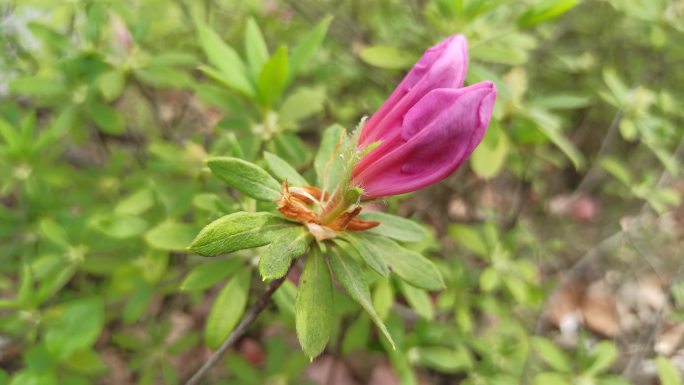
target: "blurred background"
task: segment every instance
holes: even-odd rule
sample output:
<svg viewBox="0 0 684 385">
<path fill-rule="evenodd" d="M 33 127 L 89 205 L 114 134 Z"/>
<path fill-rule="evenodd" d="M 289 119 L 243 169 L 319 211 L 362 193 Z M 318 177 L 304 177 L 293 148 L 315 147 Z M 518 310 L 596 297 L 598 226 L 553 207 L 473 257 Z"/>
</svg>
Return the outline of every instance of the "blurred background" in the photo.
<svg viewBox="0 0 684 385">
<path fill-rule="evenodd" d="M 207 171 L 204 161 L 209 155 L 230 155 L 257 162 L 267 149 L 307 174 L 323 128 L 337 122 L 349 129 L 377 109 L 425 49 L 452 33 L 466 34 L 470 44 L 468 83 L 493 79 L 499 91 L 495 114 L 484 141 L 466 165 L 451 178 L 422 192 L 388 199 L 379 208 L 422 222 L 430 236 L 415 248 L 433 258 L 445 277 L 447 290 L 428 294 L 400 284 L 376 283 L 372 290 L 374 304 L 398 343 L 392 351 L 353 302 L 339 291 L 335 297 L 336 328 L 324 355 L 310 363 L 295 341 L 293 306 L 297 286 L 289 281 L 277 292 L 271 307 L 206 378 L 206 384 L 440 385 L 445 384 L 682 384 L 684 329 L 683 243 L 684 75 L 684 0 L 377 0 L 247 0 L 27 1 L 4 1 L 0 13 L 0 385 L 175 384 L 184 381 L 216 348 L 263 285 L 256 277 L 232 281 L 237 266 L 232 258 L 203 259 L 184 250 L 202 226 L 212 220 L 254 204 L 230 191 Z M 256 257 L 249 251 L 239 255 L 244 261 Z"/>
</svg>

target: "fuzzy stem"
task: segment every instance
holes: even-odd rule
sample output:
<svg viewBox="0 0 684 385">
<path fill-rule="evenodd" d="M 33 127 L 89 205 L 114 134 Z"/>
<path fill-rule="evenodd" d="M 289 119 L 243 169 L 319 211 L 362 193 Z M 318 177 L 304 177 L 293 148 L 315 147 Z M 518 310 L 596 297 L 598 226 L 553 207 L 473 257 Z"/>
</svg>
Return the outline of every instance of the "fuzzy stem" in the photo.
<svg viewBox="0 0 684 385">
<path fill-rule="evenodd" d="M 220 360 L 225 353 L 247 330 L 269 303 L 271 298 L 274 293 L 283 283 L 287 275 L 271 281 L 253 306 L 249 309 L 235 329 L 229 335 L 218 350 L 214 352 L 210 358 L 201 366 L 184 385 L 197 385 L 209 369 Z"/>
</svg>

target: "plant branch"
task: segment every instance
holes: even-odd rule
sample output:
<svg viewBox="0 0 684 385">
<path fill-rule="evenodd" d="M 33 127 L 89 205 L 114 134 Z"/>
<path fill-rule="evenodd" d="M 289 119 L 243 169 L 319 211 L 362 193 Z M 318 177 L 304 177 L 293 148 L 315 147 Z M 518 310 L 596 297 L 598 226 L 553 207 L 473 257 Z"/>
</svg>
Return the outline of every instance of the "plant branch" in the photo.
<svg viewBox="0 0 684 385">
<path fill-rule="evenodd" d="M 225 353 L 247 330 L 269 303 L 271 298 L 274 293 L 283 283 L 287 275 L 274 280 L 269 283 L 264 291 L 253 306 L 249 309 L 240 322 L 237 327 L 233 330 L 220 347 L 193 375 L 184 385 L 197 385 L 209 369 L 220 360 Z"/>
</svg>

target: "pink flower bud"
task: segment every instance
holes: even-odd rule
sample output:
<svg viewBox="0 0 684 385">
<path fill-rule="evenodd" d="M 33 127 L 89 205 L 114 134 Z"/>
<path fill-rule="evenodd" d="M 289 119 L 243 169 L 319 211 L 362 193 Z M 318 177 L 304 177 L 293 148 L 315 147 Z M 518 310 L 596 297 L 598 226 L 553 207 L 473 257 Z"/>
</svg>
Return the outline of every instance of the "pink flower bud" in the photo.
<svg viewBox="0 0 684 385">
<path fill-rule="evenodd" d="M 440 181 L 458 169 L 481 141 L 490 120 L 496 96 L 496 88 L 492 82 L 486 81 L 463 88 L 467 65 L 467 41 L 462 35 L 454 35 L 427 50 L 379 110 L 373 115 L 362 129 L 358 145 L 360 150 L 377 141 L 381 143 L 356 164 L 352 174 L 353 182 L 364 189 L 363 200 L 415 191 Z"/>
</svg>

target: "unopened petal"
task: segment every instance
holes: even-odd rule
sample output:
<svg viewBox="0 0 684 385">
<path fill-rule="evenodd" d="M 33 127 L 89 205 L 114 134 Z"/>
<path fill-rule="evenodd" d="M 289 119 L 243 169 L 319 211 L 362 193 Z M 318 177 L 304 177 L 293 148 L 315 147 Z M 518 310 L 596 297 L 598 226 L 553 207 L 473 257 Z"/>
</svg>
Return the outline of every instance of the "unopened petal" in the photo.
<svg viewBox="0 0 684 385">
<path fill-rule="evenodd" d="M 482 139 L 489 123 L 496 95 L 496 90 L 492 82 L 484 82 L 466 88 L 433 90 L 423 98 L 404 116 L 400 131 L 401 143 L 395 142 L 394 149 L 378 158 L 355 175 L 355 181 L 365 189 L 363 200 L 405 193 L 426 187 L 445 178 L 456 170 L 469 156 Z"/>
<path fill-rule="evenodd" d="M 413 67 L 377 112 L 373 114 L 364 127 L 359 140 L 359 146 L 363 148 L 378 140 L 385 140 L 387 135 L 391 135 L 396 127 L 395 120 L 404 114 L 427 93 L 437 88 L 457 88 L 462 87 L 466 74 L 468 58 L 467 49 L 467 41 L 463 35 L 453 35 L 427 50 L 420 59 Z"/>
</svg>

